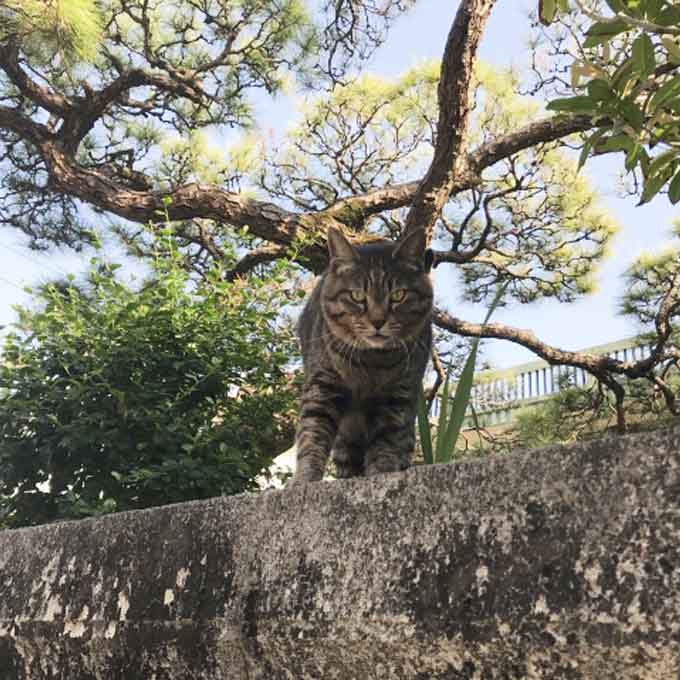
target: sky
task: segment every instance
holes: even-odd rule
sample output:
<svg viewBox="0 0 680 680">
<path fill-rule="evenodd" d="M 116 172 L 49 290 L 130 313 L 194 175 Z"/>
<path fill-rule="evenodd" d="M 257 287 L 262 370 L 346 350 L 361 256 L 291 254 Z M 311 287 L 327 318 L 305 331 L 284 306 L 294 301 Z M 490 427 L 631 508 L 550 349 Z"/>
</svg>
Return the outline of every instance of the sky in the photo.
<svg viewBox="0 0 680 680">
<path fill-rule="evenodd" d="M 512 304 L 496 313 L 494 320 L 514 326 L 533 330 L 539 339 L 563 349 L 576 350 L 633 336 L 638 331 L 633 322 L 617 314 L 617 305 L 624 291 L 621 275 L 642 250 L 654 252 L 670 241 L 672 221 L 678 215 L 665 196 L 660 196 L 648 205 L 636 208 L 634 198 L 620 198 L 617 194 L 617 177 L 623 161 L 618 157 L 607 157 L 588 162 L 585 171 L 601 195 L 603 202 L 620 224 L 620 231 L 613 241 L 608 258 L 600 268 L 597 277 L 597 292 L 573 304 L 565 305 L 550 300 L 530 305 Z M 387 41 L 374 57 L 369 69 L 384 76 L 395 76 L 424 59 L 441 56 L 458 3 L 448 0 L 420 0 L 415 9 L 396 23 Z M 3 229 L 0 233 L 0 327 L 9 324 L 15 319 L 14 305 L 27 303 L 30 299 L 22 288 L 68 273 L 78 274 L 86 268 L 92 253 L 77 255 L 66 250 L 53 250 L 47 253 L 37 253 L 27 249 L 24 237 L 15 232 Z M 499 0 L 489 22 L 480 50 L 480 56 L 489 63 L 500 67 L 512 65 L 519 69 L 527 64 L 529 28 L 527 13 L 537 0 Z M 484 307 L 460 303 L 451 277 L 437 276 L 435 282 L 436 296 L 452 314 L 470 321 L 481 321 L 485 312 Z M 503 368 L 534 359 L 532 352 L 511 343 L 489 340 L 484 343 L 484 359 L 495 368 Z M 262 126 L 283 129 L 282 121 L 289 121 L 295 109 L 293 101 L 280 100 L 272 104 L 261 103 L 258 111 Z"/>
</svg>

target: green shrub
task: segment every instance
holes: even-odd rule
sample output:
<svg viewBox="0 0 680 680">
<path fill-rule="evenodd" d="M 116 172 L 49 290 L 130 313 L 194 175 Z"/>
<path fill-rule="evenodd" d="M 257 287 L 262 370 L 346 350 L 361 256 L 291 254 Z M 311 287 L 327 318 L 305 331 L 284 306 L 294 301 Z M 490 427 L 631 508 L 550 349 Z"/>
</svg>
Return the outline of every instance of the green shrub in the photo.
<svg viewBox="0 0 680 680">
<path fill-rule="evenodd" d="M 152 278 L 136 289 L 120 280 L 115 267 L 95 259 L 85 287 L 70 282 L 46 285 L 36 293 L 34 309 L 20 309 L 15 331 L 6 337 L 0 368 L 0 525 L 11 527 L 241 492 L 255 487 L 254 479 L 287 444 L 294 394 L 284 369 L 293 351 L 290 333 L 275 323 L 283 304 L 283 266 L 268 280 L 225 282 L 218 267 L 198 283 L 190 281 L 178 256 L 156 261 Z"/>
</svg>

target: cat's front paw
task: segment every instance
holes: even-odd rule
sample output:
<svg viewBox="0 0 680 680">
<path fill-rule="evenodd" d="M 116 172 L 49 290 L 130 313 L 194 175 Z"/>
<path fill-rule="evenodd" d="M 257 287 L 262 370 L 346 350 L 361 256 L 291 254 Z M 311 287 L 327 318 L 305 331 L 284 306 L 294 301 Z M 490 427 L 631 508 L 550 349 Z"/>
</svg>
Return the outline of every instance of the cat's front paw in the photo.
<svg viewBox="0 0 680 680">
<path fill-rule="evenodd" d="M 294 477 L 293 477 L 288 480 L 284 486 L 284 490 L 289 490 L 297 488 L 308 482 L 304 480 Z"/>
<path fill-rule="evenodd" d="M 366 466 L 365 476 L 368 477 L 380 474 L 399 472 L 407 470 L 410 466 L 409 462 L 398 460 L 389 459 L 387 460 L 380 460 L 372 462 Z"/>
<path fill-rule="evenodd" d="M 299 488 L 299 487 L 312 482 L 316 482 L 321 480 L 321 476 L 313 474 L 296 474 L 287 481 L 283 489 L 288 489 Z"/>
</svg>

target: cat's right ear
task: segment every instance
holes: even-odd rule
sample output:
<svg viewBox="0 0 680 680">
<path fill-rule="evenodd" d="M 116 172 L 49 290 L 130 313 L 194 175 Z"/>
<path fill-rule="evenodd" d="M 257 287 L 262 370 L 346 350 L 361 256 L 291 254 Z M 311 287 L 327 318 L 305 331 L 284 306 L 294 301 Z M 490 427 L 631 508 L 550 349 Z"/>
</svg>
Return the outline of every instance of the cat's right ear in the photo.
<svg viewBox="0 0 680 680">
<path fill-rule="evenodd" d="M 338 229 L 330 226 L 327 233 L 328 252 L 331 260 L 337 259 L 346 260 L 350 260 L 357 259 L 358 253 L 342 232 Z"/>
</svg>

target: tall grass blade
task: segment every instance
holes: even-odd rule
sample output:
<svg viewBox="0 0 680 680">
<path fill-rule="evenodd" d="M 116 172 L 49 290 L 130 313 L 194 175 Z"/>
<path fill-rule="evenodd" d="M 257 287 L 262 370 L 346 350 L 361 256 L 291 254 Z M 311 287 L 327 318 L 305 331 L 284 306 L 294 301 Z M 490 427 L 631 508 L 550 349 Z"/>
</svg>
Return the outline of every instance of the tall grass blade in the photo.
<svg viewBox="0 0 680 680">
<path fill-rule="evenodd" d="M 452 459 L 468 405 L 472 387 L 477 353 L 478 339 L 475 339 L 472 344 L 472 348 L 469 354 L 462 372 L 459 378 L 452 404 L 450 418 L 441 433 L 438 443 L 438 462 L 448 462 Z"/>
<path fill-rule="evenodd" d="M 444 462 L 442 458 L 445 454 L 444 449 L 444 439 L 443 434 L 446 430 L 449 417 L 450 387 L 450 377 L 453 365 L 452 360 L 448 367 L 442 393 L 439 416 L 437 420 L 437 433 L 435 442 L 434 463 L 440 462 Z"/>
<path fill-rule="evenodd" d="M 484 452 L 484 442 L 478 417 L 476 410 L 472 401 L 470 401 L 469 404 L 471 414 L 473 423 L 476 431 L 478 435 L 479 441 L 480 451 Z"/>
<path fill-rule="evenodd" d="M 426 400 L 424 391 L 421 387 L 418 402 L 417 418 L 420 437 L 420 441 L 423 454 L 424 464 L 433 464 L 433 453 L 432 440 Z"/>
<path fill-rule="evenodd" d="M 470 352 L 458 382 L 452 404 L 451 411 L 440 441 L 438 432 L 437 451 L 437 462 L 449 462 L 454 455 L 456 443 L 460 434 L 469 402 L 472 388 L 477 354 L 480 338 L 475 338 L 472 343 Z M 507 283 L 499 288 L 489 308 L 482 324 L 482 328 L 487 324 L 491 316 L 499 304 L 508 285 Z"/>
</svg>

